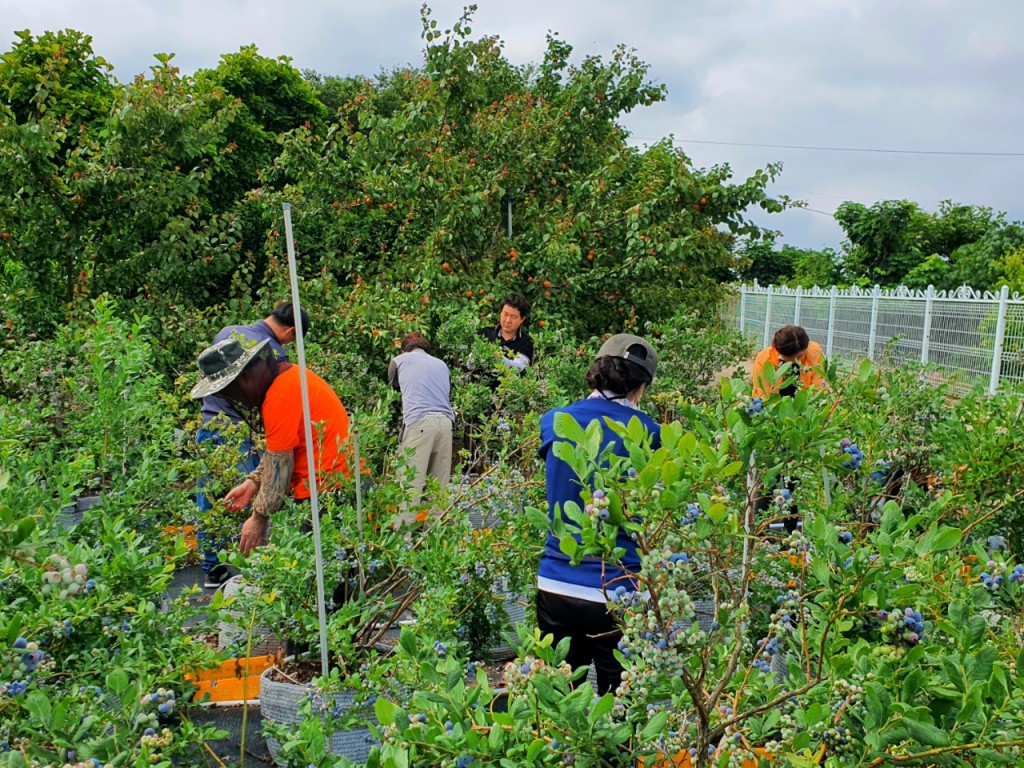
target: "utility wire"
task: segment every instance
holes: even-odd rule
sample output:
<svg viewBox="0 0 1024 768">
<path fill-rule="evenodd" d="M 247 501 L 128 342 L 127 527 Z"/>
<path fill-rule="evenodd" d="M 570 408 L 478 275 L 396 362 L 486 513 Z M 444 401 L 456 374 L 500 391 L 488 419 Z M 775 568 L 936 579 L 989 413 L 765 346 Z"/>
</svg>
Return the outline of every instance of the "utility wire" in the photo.
<svg viewBox="0 0 1024 768">
<path fill-rule="evenodd" d="M 886 154 L 949 156 L 1000 157 L 1024 157 L 1024 152 L 955 151 L 933 150 L 915 150 L 880 148 L 835 147 L 827 146 L 791 145 L 686 139 L 672 139 L 673 143 L 680 144 L 694 144 L 796 150 L 831 152 L 873 153 Z M 656 141 L 658 140 L 644 137 L 631 137 L 640 141 Z"/>
</svg>

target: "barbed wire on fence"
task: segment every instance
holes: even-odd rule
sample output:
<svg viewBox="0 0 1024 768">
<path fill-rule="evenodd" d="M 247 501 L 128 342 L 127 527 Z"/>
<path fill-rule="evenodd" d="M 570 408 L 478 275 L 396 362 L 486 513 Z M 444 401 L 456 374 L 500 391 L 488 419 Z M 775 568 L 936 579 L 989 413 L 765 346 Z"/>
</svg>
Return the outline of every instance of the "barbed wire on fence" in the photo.
<svg viewBox="0 0 1024 768">
<path fill-rule="evenodd" d="M 1012 295 L 1006 287 L 997 293 L 976 291 L 966 286 L 951 291 L 921 290 L 901 286 L 896 288 L 797 288 L 762 286 L 755 284 L 738 286 L 736 297 L 726 306 L 725 315 L 748 339 L 767 347 L 776 328 L 788 324 L 802 325 L 824 347 L 827 356 L 879 358 L 884 349 L 889 360 L 897 363 L 914 360 L 944 369 L 957 391 L 965 392 L 981 384 L 992 394 L 1002 382 L 1024 382 L 1024 300 L 1016 291 Z"/>
</svg>

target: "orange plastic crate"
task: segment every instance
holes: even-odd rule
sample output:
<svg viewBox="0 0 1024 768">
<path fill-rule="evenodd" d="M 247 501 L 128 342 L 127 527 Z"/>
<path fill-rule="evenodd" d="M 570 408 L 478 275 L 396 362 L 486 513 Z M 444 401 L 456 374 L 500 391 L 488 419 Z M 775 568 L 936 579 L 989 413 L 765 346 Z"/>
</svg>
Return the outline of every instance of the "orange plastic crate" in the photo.
<svg viewBox="0 0 1024 768">
<path fill-rule="evenodd" d="M 185 525 L 183 526 L 167 526 L 163 528 L 163 533 L 170 537 L 175 537 L 180 536 L 184 538 L 188 551 L 197 551 L 198 545 L 196 535 L 196 526 L 192 525 Z"/>
<path fill-rule="evenodd" d="M 638 758 L 637 762 L 638 768 L 692 768 L 693 764 L 688 751 L 684 750 L 679 752 L 672 758 L 663 755 L 659 755 L 650 760 L 650 764 L 644 757 Z M 748 759 L 743 762 L 743 768 L 758 768 L 759 759 Z M 765 753 L 759 749 L 754 750 L 763 756 Z"/>
<path fill-rule="evenodd" d="M 205 694 L 209 694 L 209 701 L 220 703 L 259 703 L 260 675 L 275 663 L 275 658 L 272 654 L 263 656 L 247 657 L 227 660 L 217 668 L 200 671 L 186 675 L 186 680 L 197 685 L 198 689 L 193 697 L 197 700 L 201 699 Z"/>
</svg>

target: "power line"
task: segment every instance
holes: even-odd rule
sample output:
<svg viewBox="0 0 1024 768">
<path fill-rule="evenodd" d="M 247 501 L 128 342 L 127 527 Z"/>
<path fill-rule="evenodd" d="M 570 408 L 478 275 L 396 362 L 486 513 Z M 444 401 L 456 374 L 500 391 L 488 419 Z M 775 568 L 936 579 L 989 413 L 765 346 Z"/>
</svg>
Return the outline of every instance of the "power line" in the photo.
<svg viewBox="0 0 1024 768">
<path fill-rule="evenodd" d="M 802 145 L 791 145 L 687 139 L 672 139 L 673 143 L 680 144 L 694 144 L 796 150 L 814 151 L 914 155 L 947 156 L 1000 157 L 1024 157 L 1024 152 L 955 151 L 937 150 L 913 150 L 884 148 L 842 147 Z M 656 141 L 658 140 L 642 137 L 632 137 L 641 141 Z"/>
<path fill-rule="evenodd" d="M 834 213 L 830 213 L 813 208 L 802 206 L 795 206 L 787 210 L 801 210 L 815 213 L 823 215 L 829 217 L 830 219 L 834 218 Z"/>
</svg>

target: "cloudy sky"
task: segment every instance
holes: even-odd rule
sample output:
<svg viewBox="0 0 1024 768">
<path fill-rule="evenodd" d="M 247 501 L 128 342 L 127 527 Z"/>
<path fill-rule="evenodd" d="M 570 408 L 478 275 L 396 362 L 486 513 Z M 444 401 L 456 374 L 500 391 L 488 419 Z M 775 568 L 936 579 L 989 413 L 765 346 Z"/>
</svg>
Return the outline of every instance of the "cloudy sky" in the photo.
<svg viewBox="0 0 1024 768">
<path fill-rule="evenodd" d="M 479 0 L 472 32 L 502 37 L 508 59 L 521 64 L 540 59 L 550 30 L 574 46 L 577 55 L 608 54 L 620 42 L 634 48 L 651 67 L 651 78 L 669 87 L 667 101 L 624 118 L 638 145 L 672 134 L 698 166 L 729 163 L 738 177 L 775 160 L 785 165 L 774 191 L 804 200 L 809 208 L 757 219 L 784 232 L 785 242 L 804 247 L 838 246 L 843 235 L 830 215 L 844 199 L 868 203 L 905 197 L 932 211 L 944 199 L 990 207 L 1024 221 L 1024 2 L 1020 0 L 898 0 Z M 173 52 L 183 72 L 216 65 L 220 55 L 254 42 L 265 56 L 290 55 L 296 66 L 336 75 L 363 74 L 421 61 L 419 3 L 409 0 L 95 0 L 0 0 L 0 47 L 10 49 L 16 30 L 78 29 L 93 36 L 95 51 L 112 63 L 121 82 L 149 68 L 155 52 Z M 431 5 L 440 25 L 457 19 L 464 3 L 436 0 Z M 899 152 L 855 152 L 786 148 L 795 146 L 895 150 Z"/>
</svg>

